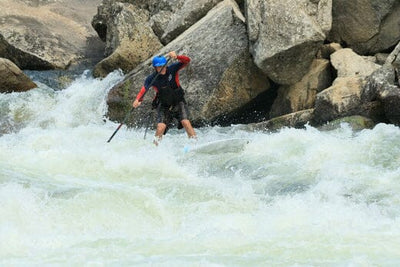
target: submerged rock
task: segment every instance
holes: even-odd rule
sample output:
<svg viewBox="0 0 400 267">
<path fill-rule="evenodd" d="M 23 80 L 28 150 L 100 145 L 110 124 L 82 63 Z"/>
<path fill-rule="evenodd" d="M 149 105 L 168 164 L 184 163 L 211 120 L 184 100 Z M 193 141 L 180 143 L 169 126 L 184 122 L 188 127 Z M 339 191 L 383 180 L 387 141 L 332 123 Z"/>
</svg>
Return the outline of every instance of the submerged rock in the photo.
<svg viewBox="0 0 400 267">
<path fill-rule="evenodd" d="M 319 130 L 329 131 L 330 130 L 334 130 L 340 128 L 343 123 L 349 125 L 353 131 L 359 131 L 365 129 L 371 129 L 377 124 L 371 119 L 363 116 L 355 115 L 351 116 L 345 117 L 331 121 L 328 123 L 322 126 L 318 127 Z"/>
<path fill-rule="evenodd" d="M 285 127 L 302 128 L 313 120 L 314 113 L 314 109 L 309 109 L 295 112 L 281 116 L 263 122 L 257 123 L 252 123 L 242 127 L 242 129 L 246 130 L 255 131 L 275 131 Z"/>
</svg>

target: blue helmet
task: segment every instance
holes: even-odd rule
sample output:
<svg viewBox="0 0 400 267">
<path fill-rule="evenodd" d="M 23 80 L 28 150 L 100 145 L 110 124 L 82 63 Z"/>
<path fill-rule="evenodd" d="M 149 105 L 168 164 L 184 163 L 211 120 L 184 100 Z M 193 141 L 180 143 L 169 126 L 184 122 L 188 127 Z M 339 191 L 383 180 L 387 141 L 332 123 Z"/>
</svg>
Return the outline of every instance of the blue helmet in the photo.
<svg viewBox="0 0 400 267">
<path fill-rule="evenodd" d="M 163 56 L 157 56 L 153 58 L 152 63 L 153 67 L 160 67 L 166 65 L 167 61 L 167 59 Z"/>
</svg>

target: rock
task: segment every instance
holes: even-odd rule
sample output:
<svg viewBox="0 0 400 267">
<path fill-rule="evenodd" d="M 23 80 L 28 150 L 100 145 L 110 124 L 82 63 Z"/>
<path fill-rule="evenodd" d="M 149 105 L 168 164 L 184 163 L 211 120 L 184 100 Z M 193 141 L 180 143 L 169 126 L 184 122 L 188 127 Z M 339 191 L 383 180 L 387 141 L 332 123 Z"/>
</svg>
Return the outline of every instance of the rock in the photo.
<svg viewBox="0 0 400 267">
<path fill-rule="evenodd" d="M 364 55 L 369 54 L 371 55 L 388 49 L 396 45 L 400 39 L 400 1 L 396 0 L 335 0 L 332 8 L 333 19 L 332 30 L 328 38 L 332 42 L 345 43 L 348 47 L 353 49 L 356 53 Z"/>
<path fill-rule="evenodd" d="M 150 13 L 151 18 L 150 19 L 150 24 L 153 30 L 160 40 L 173 17 L 175 16 L 174 14 L 178 13 L 186 1 L 184 0 L 149 0 L 149 5 L 148 9 Z"/>
<path fill-rule="evenodd" d="M 248 21 L 248 33 L 251 46 L 250 50 L 256 64 L 265 73 L 275 82 L 279 84 L 289 85 L 298 82 L 308 71 L 316 55 L 318 50 L 323 43 L 325 38 L 325 33 L 329 32 L 330 28 L 331 8 L 331 0 L 310 1 L 308 0 L 292 0 L 274 1 L 250 0 L 246 2 L 246 17 Z"/>
<path fill-rule="evenodd" d="M 358 55 L 352 51 L 352 49 L 347 48 L 343 49 L 337 51 L 331 55 L 331 62 L 333 66 L 337 71 L 338 77 L 361 76 L 368 76 L 376 70 L 380 68 L 380 65 L 374 63 Z"/>
<path fill-rule="evenodd" d="M 395 89 L 396 87 L 394 83 L 395 78 L 395 74 L 392 67 L 389 65 L 385 65 L 380 68 L 374 72 L 366 79 L 366 83 L 362 90 L 361 97 L 361 101 L 366 102 L 373 101 L 380 98 L 380 97 L 386 89 L 391 90 L 391 88 Z"/>
<path fill-rule="evenodd" d="M 377 124 L 371 119 L 363 116 L 355 115 L 351 116 L 345 117 L 331 121 L 328 123 L 322 126 L 318 127 L 319 130 L 325 131 L 329 131 L 334 130 L 340 128 L 342 124 L 348 124 L 354 132 L 355 131 L 360 131 L 364 129 L 371 129 Z"/>
<path fill-rule="evenodd" d="M 275 100 L 270 113 L 271 118 L 307 109 L 310 109 L 314 107 L 316 94 L 329 87 L 332 83 L 332 76 L 330 62 L 324 59 L 316 59 L 311 66 L 309 72 L 298 82 L 293 85 L 285 86 L 281 86 L 278 91 L 278 96 Z"/>
<path fill-rule="evenodd" d="M 361 96 L 362 102 L 366 103 L 377 100 L 383 104 L 385 115 L 389 122 L 400 126 L 400 85 L 398 82 L 398 68 L 400 61 L 400 42 L 387 58 L 385 64 L 369 76 L 365 85 L 362 89 Z"/>
<path fill-rule="evenodd" d="M 212 9 L 208 14 L 156 54 L 165 54 L 170 51 L 175 50 L 179 54 L 185 54 L 191 57 L 192 61 L 187 68 L 180 72 L 180 82 L 186 93 L 185 97 L 190 109 L 192 122 L 197 125 L 211 122 L 218 117 L 233 111 L 269 88 L 268 79 L 254 64 L 250 59 L 246 28 L 241 14 L 236 3 L 231 0 L 225 0 Z M 122 121 L 127 111 L 130 110 L 131 104 L 143 84 L 145 77 L 152 72 L 151 58 L 137 67 L 125 77 L 124 81 L 114 87 L 110 92 L 108 98 L 108 115 L 111 120 Z M 150 109 L 150 95 L 146 95 L 144 103 L 135 111 L 135 116 L 132 116 L 130 123 L 140 123 L 140 118 L 147 118 L 146 114 Z"/>
<path fill-rule="evenodd" d="M 151 14 L 152 15 L 154 15 L 162 11 L 169 11 L 173 13 L 175 13 L 180 9 L 181 9 L 184 4 L 186 0 L 149 0 L 145 1 L 141 0 L 136 0 L 136 2 L 148 2 L 148 6 L 147 8 Z"/>
<path fill-rule="evenodd" d="M 169 22 L 173 14 L 171 11 L 161 11 L 156 14 L 150 17 L 150 25 L 155 34 L 157 35 L 160 40 L 162 38 L 160 37 L 164 34 L 166 26 L 164 25 L 168 25 Z"/>
<path fill-rule="evenodd" d="M 389 55 L 388 53 L 378 53 L 375 55 L 376 61 L 376 63 L 380 65 L 383 65 L 386 61 Z"/>
<path fill-rule="evenodd" d="M 321 46 L 317 54 L 317 58 L 328 59 L 330 60 L 330 56 L 335 52 L 343 48 L 340 44 L 336 43 L 328 43 L 330 44 L 325 44 Z"/>
<path fill-rule="evenodd" d="M 9 60 L 4 58 L 0 58 L 0 93 L 21 92 L 29 90 L 36 87 L 38 86 L 33 82 L 12 62 Z"/>
<path fill-rule="evenodd" d="M 385 115 L 389 122 L 394 124 L 398 126 L 400 126 L 400 87 L 396 86 L 388 86 L 380 93 L 380 98 L 384 106 Z"/>
<path fill-rule="evenodd" d="M 359 108 L 361 104 L 360 96 L 363 83 L 362 78 L 357 76 L 352 76 L 348 77 L 336 78 L 331 87 L 328 88 L 317 94 L 316 103 L 315 102 L 314 122 L 318 125 L 320 125 L 327 122 L 341 117 L 353 115 L 359 115 Z"/>
<path fill-rule="evenodd" d="M 0 12 L 0 57 L 8 58 L 16 64 L 19 68 L 24 69 L 40 70 L 49 69 L 65 69 L 92 53 L 93 47 L 88 47 L 89 40 L 95 37 L 95 33 L 91 27 L 89 22 L 95 11 L 96 4 L 100 3 L 100 0 L 86 0 L 85 5 L 78 0 L 42 1 L 38 2 L 14 0 L 3 0 Z"/>
<path fill-rule="evenodd" d="M 215 120 L 219 117 L 224 116 L 235 110 L 240 108 L 245 104 L 251 101 L 259 94 L 268 89 L 270 86 L 268 79 L 263 74 L 254 64 L 252 61 L 248 51 L 244 51 L 241 55 L 238 55 L 237 59 L 225 70 L 213 95 L 205 104 L 202 110 L 205 118 L 213 118 L 208 120 Z M 191 99 L 193 102 L 195 99 Z"/>
<path fill-rule="evenodd" d="M 177 12 L 173 13 L 163 34 L 160 40 L 165 44 L 170 42 L 203 17 L 217 4 L 222 0 L 186 0 L 181 8 Z"/>
<path fill-rule="evenodd" d="M 240 127 L 244 130 L 253 131 L 275 131 L 280 129 L 284 127 L 303 128 L 305 125 L 313 120 L 314 109 L 308 109 L 288 114 L 271 119 L 270 120 L 258 123 L 253 123 Z"/>
<path fill-rule="evenodd" d="M 315 111 L 314 122 L 319 125 L 324 123 L 344 116 L 357 115 L 363 115 L 371 113 L 373 111 L 367 111 L 366 106 L 362 106 L 361 93 L 366 77 L 376 70 L 380 68 L 380 66 L 356 54 L 350 49 L 340 49 L 331 55 L 331 61 L 332 65 L 337 71 L 338 78 L 335 79 L 331 87 L 328 88 L 317 94 L 315 106 Z"/>
<path fill-rule="evenodd" d="M 126 3 L 114 3 L 114 1 L 104 1 L 99 8 L 98 13 L 94 18 L 92 22 L 94 28 L 98 31 L 100 36 L 106 41 L 106 55 L 110 55 L 95 66 L 94 73 L 94 77 L 104 77 L 109 73 L 119 68 L 126 73 L 132 70 L 132 69 L 158 51 L 162 46 L 157 37 L 152 30 L 149 24 L 149 18 L 148 14 L 138 7 L 134 5 Z"/>
</svg>

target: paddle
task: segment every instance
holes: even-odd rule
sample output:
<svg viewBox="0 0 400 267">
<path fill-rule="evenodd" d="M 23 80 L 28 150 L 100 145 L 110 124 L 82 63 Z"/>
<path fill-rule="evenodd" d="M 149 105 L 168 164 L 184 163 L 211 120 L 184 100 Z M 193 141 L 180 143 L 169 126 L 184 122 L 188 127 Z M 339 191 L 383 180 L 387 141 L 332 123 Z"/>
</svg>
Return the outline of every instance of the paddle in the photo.
<svg viewBox="0 0 400 267">
<path fill-rule="evenodd" d="M 124 123 L 125 125 L 125 123 L 129 116 L 133 111 L 136 108 L 132 107 L 130 111 L 128 112 L 123 121 L 124 122 L 121 122 L 117 128 L 108 140 L 107 142 L 109 143 L 115 135 L 119 130 Z"/>
<path fill-rule="evenodd" d="M 129 117 L 135 108 L 133 106 L 131 109 L 126 115 L 123 121 L 122 121 L 114 132 L 108 140 L 107 142 L 108 144 L 119 130 L 123 124 L 125 124 L 126 121 Z M 143 96 L 144 97 L 148 90 L 152 85 L 155 81 L 159 75 L 168 64 L 171 59 L 172 58 L 168 58 L 167 62 L 166 63 L 161 69 L 155 76 L 146 89 L 146 90 Z"/>
<path fill-rule="evenodd" d="M 144 139 L 146 139 L 147 132 L 151 121 L 152 119 L 153 112 L 151 111 L 149 114 L 146 124 L 144 136 Z"/>
</svg>

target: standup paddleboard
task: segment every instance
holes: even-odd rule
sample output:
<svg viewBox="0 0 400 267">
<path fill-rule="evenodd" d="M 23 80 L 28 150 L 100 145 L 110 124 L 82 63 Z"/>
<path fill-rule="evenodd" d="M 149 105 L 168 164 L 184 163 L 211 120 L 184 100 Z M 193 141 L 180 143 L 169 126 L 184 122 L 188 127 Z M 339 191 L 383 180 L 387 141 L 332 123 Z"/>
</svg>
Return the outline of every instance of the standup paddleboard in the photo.
<svg viewBox="0 0 400 267">
<path fill-rule="evenodd" d="M 245 139 L 237 138 L 234 138 L 230 139 L 226 139 L 213 141 L 201 144 L 191 145 L 187 145 L 183 148 L 185 153 L 194 153 L 210 154 L 227 153 L 231 153 L 238 152 L 244 149 L 245 145 L 249 144 L 249 140 Z"/>
</svg>

